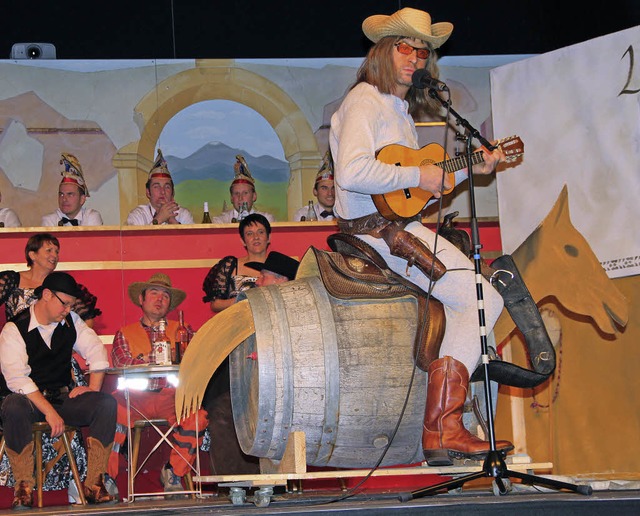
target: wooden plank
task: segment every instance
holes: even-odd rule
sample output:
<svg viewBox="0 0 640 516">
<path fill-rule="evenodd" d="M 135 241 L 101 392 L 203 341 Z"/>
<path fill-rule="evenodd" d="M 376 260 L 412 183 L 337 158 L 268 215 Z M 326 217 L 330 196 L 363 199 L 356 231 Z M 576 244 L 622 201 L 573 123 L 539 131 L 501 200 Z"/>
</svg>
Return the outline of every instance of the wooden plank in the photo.
<svg viewBox="0 0 640 516">
<path fill-rule="evenodd" d="M 276 461 L 265 458 L 260 458 L 260 469 L 262 474 L 302 474 L 306 473 L 306 452 L 305 433 L 301 431 L 294 431 L 289 434 L 286 448 L 283 457 L 280 461 Z"/>
<path fill-rule="evenodd" d="M 482 471 L 483 463 L 478 461 L 471 465 L 439 467 L 417 466 L 398 468 L 384 468 L 373 471 L 369 470 L 350 470 L 318 471 L 303 473 L 247 475 L 214 475 L 194 477 L 194 481 L 205 483 L 244 482 L 249 482 L 253 485 L 278 485 L 289 480 L 302 480 L 363 477 L 369 475 L 383 477 L 414 475 L 437 475 L 454 476 Z M 506 464 L 511 470 L 524 472 L 539 471 L 551 471 L 554 465 L 550 462 L 536 463 L 511 463 L 507 459 Z"/>
</svg>

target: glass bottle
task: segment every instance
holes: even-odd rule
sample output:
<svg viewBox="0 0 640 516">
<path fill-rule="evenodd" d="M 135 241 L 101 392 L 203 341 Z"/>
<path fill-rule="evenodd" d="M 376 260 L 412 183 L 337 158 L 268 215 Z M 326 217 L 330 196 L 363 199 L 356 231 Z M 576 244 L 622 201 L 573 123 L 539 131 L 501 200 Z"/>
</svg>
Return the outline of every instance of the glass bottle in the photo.
<svg viewBox="0 0 640 516">
<path fill-rule="evenodd" d="M 175 344 L 173 356 L 173 363 L 178 364 L 181 362 L 183 356 L 190 339 L 189 337 L 189 333 L 184 323 L 184 315 L 182 309 L 179 312 L 179 324 L 175 334 Z"/>
<path fill-rule="evenodd" d="M 202 223 L 205 224 L 209 224 L 212 222 L 210 216 L 208 204 L 208 202 L 204 202 L 203 214 Z"/>
<path fill-rule="evenodd" d="M 166 321 L 162 318 L 158 324 L 157 330 L 154 335 L 154 339 L 153 343 L 155 355 L 155 365 L 171 365 L 171 343 L 166 334 Z"/>
<path fill-rule="evenodd" d="M 247 202 L 243 202 L 239 211 L 238 220 L 238 222 L 243 220 L 245 217 L 249 215 L 248 204 Z"/>
<path fill-rule="evenodd" d="M 314 208 L 314 204 L 312 200 L 310 200 L 309 202 L 308 200 L 308 205 L 307 214 L 305 220 L 308 221 L 317 221 L 318 219 Z"/>
</svg>

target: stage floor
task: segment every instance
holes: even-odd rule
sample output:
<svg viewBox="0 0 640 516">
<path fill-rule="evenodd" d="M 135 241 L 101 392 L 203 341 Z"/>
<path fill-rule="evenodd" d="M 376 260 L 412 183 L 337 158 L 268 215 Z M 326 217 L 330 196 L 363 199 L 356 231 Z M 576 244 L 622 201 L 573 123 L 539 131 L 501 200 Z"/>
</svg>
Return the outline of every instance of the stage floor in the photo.
<svg viewBox="0 0 640 516">
<path fill-rule="evenodd" d="M 284 514 L 352 514 L 360 512 L 370 515 L 385 515 L 400 511 L 404 514 L 484 514 L 496 516 L 556 514 L 569 515 L 599 515 L 608 514 L 623 515 L 640 514 L 640 490 L 636 482 L 630 483 L 631 490 L 618 484 L 598 482 L 607 489 L 594 491 L 591 496 L 562 491 L 537 490 L 528 486 L 520 486 L 515 480 L 512 491 L 504 495 L 494 495 L 490 479 L 481 479 L 465 485 L 463 490 L 434 496 L 411 499 L 405 502 L 399 501 L 399 495 L 408 493 L 396 490 L 361 491 L 345 499 L 340 499 L 351 492 L 342 490 L 288 492 L 283 488 L 276 488 L 269 505 L 265 507 L 256 507 L 253 502 L 253 491 L 249 491 L 246 502 L 237 506 L 230 502 L 228 488 L 221 488 L 219 493 L 210 492 L 196 499 L 166 500 L 162 498 L 138 499 L 132 503 L 92 506 L 72 506 L 48 507 L 19 512 L 23 515 L 38 514 L 61 515 L 89 514 L 93 515 L 112 514 L 124 515 L 143 514 L 261 514 L 265 515 Z"/>
</svg>

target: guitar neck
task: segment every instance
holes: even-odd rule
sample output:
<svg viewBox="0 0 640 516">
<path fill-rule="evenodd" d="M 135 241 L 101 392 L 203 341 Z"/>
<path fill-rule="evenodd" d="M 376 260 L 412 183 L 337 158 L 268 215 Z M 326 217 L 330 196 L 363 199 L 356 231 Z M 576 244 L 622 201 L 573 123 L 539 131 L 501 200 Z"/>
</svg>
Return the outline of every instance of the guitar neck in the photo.
<svg viewBox="0 0 640 516">
<path fill-rule="evenodd" d="M 443 169 L 448 173 L 453 173 L 466 167 L 467 165 L 466 155 L 462 155 L 455 158 L 448 159 L 434 164 Z M 472 153 L 471 157 L 472 165 L 484 162 L 484 155 L 482 151 L 477 151 Z"/>
</svg>

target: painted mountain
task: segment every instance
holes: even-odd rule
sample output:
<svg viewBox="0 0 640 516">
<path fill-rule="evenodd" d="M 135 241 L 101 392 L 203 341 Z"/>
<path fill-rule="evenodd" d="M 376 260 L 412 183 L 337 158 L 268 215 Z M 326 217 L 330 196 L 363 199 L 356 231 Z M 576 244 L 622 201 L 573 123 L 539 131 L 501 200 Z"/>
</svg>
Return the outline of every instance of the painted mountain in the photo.
<svg viewBox="0 0 640 516">
<path fill-rule="evenodd" d="M 208 202 L 211 215 L 215 216 L 225 209 L 231 208 L 229 187 L 234 175 L 233 166 L 239 153 L 245 157 L 252 175 L 256 181 L 255 185 L 258 199 L 254 206 L 258 211 L 269 212 L 278 220 L 287 220 L 287 191 L 289 180 L 289 163 L 270 156 L 262 156 L 256 157 L 241 149 L 233 148 L 219 142 L 211 142 L 184 159 L 169 155 L 165 157 L 176 188 L 176 200 L 183 206 L 190 210 L 196 223 L 202 220 L 203 203 Z"/>
<path fill-rule="evenodd" d="M 174 181 L 176 185 L 186 180 L 194 180 L 215 179 L 230 183 L 234 176 L 235 155 L 242 154 L 246 160 L 252 175 L 255 179 L 265 183 L 272 183 L 289 182 L 289 163 L 267 155 L 256 157 L 243 150 L 230 147 L 220 142 L 210 142 L 186 158 L 180 158 L 169 155 L 165 157 Z"/>
</svg>

